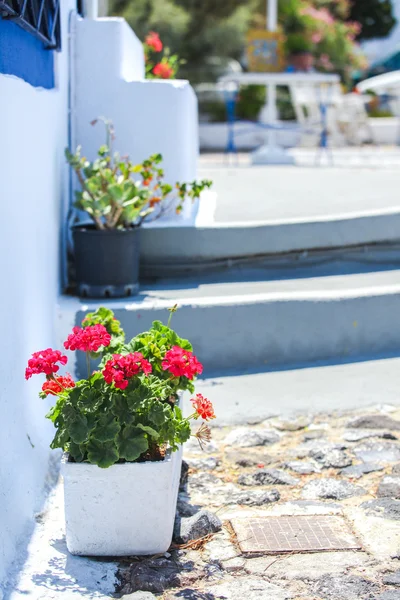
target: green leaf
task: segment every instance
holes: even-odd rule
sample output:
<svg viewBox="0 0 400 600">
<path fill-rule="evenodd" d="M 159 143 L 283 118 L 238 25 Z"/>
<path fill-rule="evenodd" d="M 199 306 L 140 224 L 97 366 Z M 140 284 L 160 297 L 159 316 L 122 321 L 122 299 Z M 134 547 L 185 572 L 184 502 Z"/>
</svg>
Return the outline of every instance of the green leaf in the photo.
<svg viewBox="0 0 400 600">
<path fill-rule="evenodd" d="M 116 393 L 112 395 L 112 405 L 111 409 L 112 413 L 116 416 L 119 422 L 123 424 L 131 424 L 134 420 L 134 414 L 130 410 L 125 396 L 121 394 Z"/>
<path fill-rule="evenodd" d="M 162 404 L 161 402 L 157 401 L 153 401 L 149 408 L 148 417 L 155 425 L 159 426 L 163 425 L 168 418 L 171 418 L 171 414 L 167 414 L 172 412 L 170 406 L 166 404 Z"/>
<path fill-rule="evenodd" d="M 84 460 L 85 456 L 85 450 L 83 445 L 79 445 L 74 443 L 75 442 L 70 442 L 68 445 L 68 451 L 72 457 L 76 462 L 81 462 Z"/>
<path fill-rule="evenodd" d="M 151 427 L 149 426 L 144 425 L 140 423 L 138 423 L 137 422 L 136 427 L 142 430 L 149 435 L 154 438 L 157 439 L 159 438 L 159 435 L 157 431 Z"/>
<path fill-rule="evenodd" d="M 88 456 L 88 460 L 91 464 L 95 464 L 102 468 L 107 468 L 114 464 L 119 460 L 119 456 L 117 447 L 115 442 L 100 442 L 91 438 L 87 446 Z"/>
<path fill-rule="evenodd" d="M 113 414 L 107 414 L 105 415 L 101 415 L 95 428 L 91 433 L 91 439 L 95 439 L 101 442 L 113 441 L 119 432 L 121 427 L 115 418 Z"/>
<path fill-rule="evenodd" d="M 69 434 L 68 430 L 64 427 L 59 427 L 50 445 L 50 448 L 53 449 L 59 448 L 64 449 L 65 444 L 68 442 L 69 438 Z"/>
<path fill-rule="evenodd" d="M 87 388 L 82 390 L 77 403 L 77 407 L 82 410 L 89 413 L 95 413 L 99 408 L 103 402 L 103 398 L 100 393 L 96 389 L 92 388 Z"/>
<path fill-rule="evenodd" d="M 135 461 L 143 453 L 148 449 L 148 441 L 145 433 L 139 428 L 134 426 L 128 425 L 122 431 L 119 438 L 119 451 L 120 457 L 125 459 L 130 462 Z"/>
<path fill-rule="evenodd" d="M 71 438 L 74 443 L 80 444 L 84 442 L 87 438 L 89 431 L 87 423 L 87 418 L 83 415 L 77 413 L 75 418 L 68 426 L 68 430 Z"/>
<path fill-rule="evenodd" d="M 190 437 L 191 433 L 191 429 L 190 424 L 188 421 L 184 420 L 176 425 L 175 431 L 175 435 L 178 442 L 183 443 L 187 441 Z"/>
</svg>

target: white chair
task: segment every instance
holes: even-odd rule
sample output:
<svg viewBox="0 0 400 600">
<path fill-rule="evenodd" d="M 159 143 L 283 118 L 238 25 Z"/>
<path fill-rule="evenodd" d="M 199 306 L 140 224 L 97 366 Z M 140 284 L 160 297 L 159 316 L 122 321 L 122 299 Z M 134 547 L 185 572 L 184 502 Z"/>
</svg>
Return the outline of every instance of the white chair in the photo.
<svg viewBox="0 0 400 600">
<path fill-rule="evenodd" d="M 321 105 L 326 105 L 326 123 L 330 141 L 333 146 L 342 146 L 346 144 L 357 145 L 367 141 L 372 141 L 372 132 L 368 122 L 368 118 L 363 99 L 357 94 L 343 94 L 340 85 L 335 83 L 326 85 L 300 84 L 295 84 L 289 87 L 297 120 L 306 131 L 315 130 L 312 134 L 306 133 L 303 137 L 303 145 L 314 146 L 318 143 L 322 128 L 321 117 Z"/>
</svg>

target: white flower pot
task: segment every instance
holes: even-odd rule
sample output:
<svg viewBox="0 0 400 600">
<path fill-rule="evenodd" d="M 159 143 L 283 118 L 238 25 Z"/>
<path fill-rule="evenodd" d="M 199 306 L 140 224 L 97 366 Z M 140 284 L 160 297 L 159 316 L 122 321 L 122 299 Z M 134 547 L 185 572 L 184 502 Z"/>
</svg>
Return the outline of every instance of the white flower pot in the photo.
<svg viewBox="0 0 400 600">
<path fill-rule="evenodd" d="M 176 453 L 168 451 L 164 460 L 157 462 L 131 463 L 116 464 L 106 469 L 86 463 L 78 463 L 68 462 L 68 457 L 64 454 L 61 471 L 64 479 L 65 514 L 67 547 L 71 554 L 101 556 L 147 555 L 165 552 L 169 548 L 172 538 L 182 459 L 182 447 Z"/>
</svg>

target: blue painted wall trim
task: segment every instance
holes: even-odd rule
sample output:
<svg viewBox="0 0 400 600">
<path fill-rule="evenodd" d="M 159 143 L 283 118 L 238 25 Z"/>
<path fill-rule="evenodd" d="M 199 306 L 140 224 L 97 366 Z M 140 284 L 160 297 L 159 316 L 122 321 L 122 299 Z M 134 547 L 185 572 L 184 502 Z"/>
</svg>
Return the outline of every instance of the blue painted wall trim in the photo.
<svg viewBox="0 0 400 600">
<path fill-rule="evenodd" d="M 54 51 L 45 49 L 44 44 L 38 39 L 11 21 L 0 18 L 0 73 L 17 76 L 34 86 L 50 89 L 54 87 Z"/>
</svg>

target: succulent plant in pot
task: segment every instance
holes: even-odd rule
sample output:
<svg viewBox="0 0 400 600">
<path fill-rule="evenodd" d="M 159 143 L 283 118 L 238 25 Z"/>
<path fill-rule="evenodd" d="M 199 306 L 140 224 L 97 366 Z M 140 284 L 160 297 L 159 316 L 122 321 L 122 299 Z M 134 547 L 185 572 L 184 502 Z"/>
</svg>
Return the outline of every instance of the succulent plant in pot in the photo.
<svg viewBox="0 0 400 600">
<path fill-rule="evenodd" d="M 140 164 L 134 165 L 128 157 L 123 157 L 113 150 L 114 133 L 112 123 L 106 119 L 101 119 L 106 125 L 106 143 L 100 147 L 95 160 L 91 161 L 82 155 L 80 146 L 73 154 L 66 148 L 66 159 L 75 173 L 81 189 L 75 193 L 76 198 L 73 206 L 89 215 L 90 224 L 78 224 L 73 229 L 74 248 L 77 286 L 79 295 L 91 297 L 119 297 L 136 294 L 138 290 L 140 250 L 140 227 L 145 221 L 156 220 L 171 211 L 180 212 L 185 201 L 198 199 L 202 191 L 212 185 L 211 181 L 206 180 L 183 183 L 177 182 L 174 187 L 164 181 L 164 172 L 161 166 L 162 158 L 161 154 L 154 154 Z M 96 124 L 98 119 L 91 123 Z"/>
<path fill-rule="evenodd" d="M 58 370 L 68 362 L 68 356 L 59 350 L 48 349 L 34 353 L 28 362 L 25 377 L 29 379 L 36 374 L 45 374 L 45 379 L 40 394 L 42 398 L 54 397 L 55 402 L 47 416 L 57 429 L 50 447 L 64 450 L 62 465 L 64 486 L 67 547 L 74 554 L 111 556 L 165 552 L 171 543 L 182 458 L 182 444 L 194 435 L 202 447 L 210 438 L 210 430 L 204 421 L 194 434 L 190 422 L 202 418 L 207 421 L 215 417 L 211 402 L 200 394 L 194 395 L 194 380 L 202 371 L 202 366 L 194 354 L 190 342 L 179 337 L 168 325 L 155 321 L 152 327 L 126 343 L 123 330 L 111 311 L 103 307 L 85 317 L 81 327 L 75 327 L 64 343 L 65 350 L 86 353 L 87 377 L 74 381 L 70 374 L 61 375 Z M 184 418 L 180 402 L 180 395 L 186 389 L 192 393 L 193 413 Z M 92 371 L 93 358 L 98 363 L 96 370 Z"/>
</svg>

